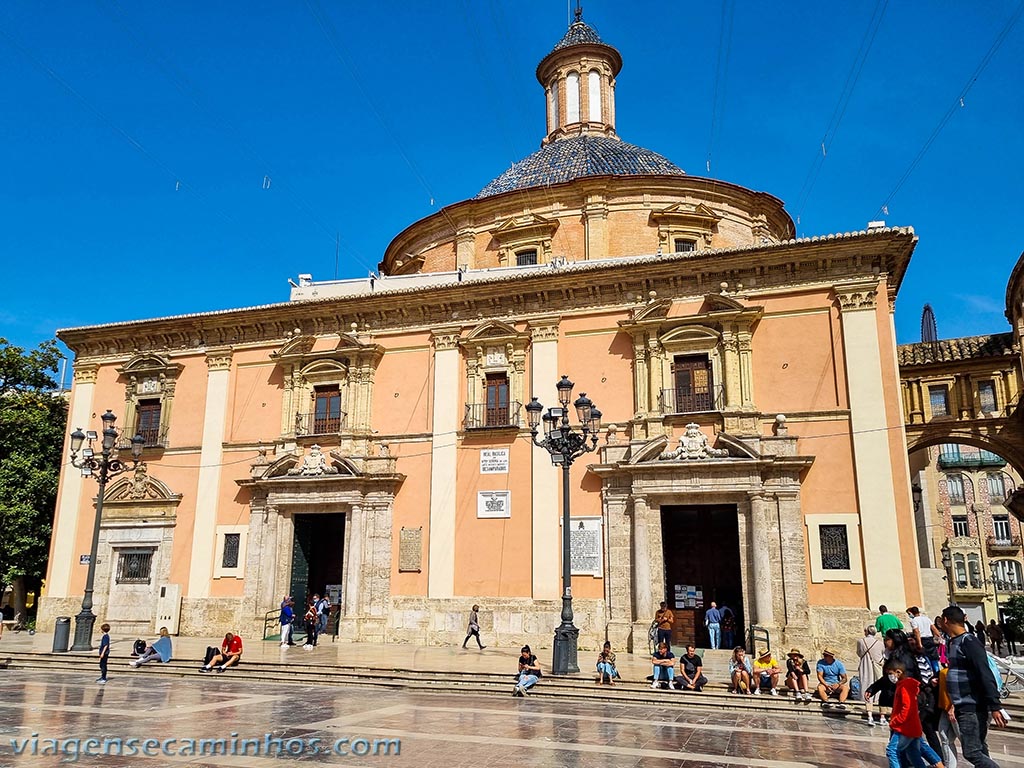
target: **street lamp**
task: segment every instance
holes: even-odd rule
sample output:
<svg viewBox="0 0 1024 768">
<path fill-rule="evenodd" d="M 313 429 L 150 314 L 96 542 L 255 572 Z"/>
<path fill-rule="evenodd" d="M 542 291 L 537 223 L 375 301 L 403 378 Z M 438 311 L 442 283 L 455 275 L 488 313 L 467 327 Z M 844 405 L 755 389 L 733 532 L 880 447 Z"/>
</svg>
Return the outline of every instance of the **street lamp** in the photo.
<svg viewBox="0 0 1024 768">
<path fill-rule="evenodd" d="M 553 465 L 562 467 L 563 518 L 562 523 L 562 576 L 563 586 L 561 624 L 555 629 L 552 674 L 579 673 L 577 659 L 579 630 L 574 626 L 571 587 L 570 514 L 570 468 L 574 460 L 585 453 L 595 450 L 598 439 L 597 433 L 602 414 L 584 392 L 572 403 L 581 426 L 578 431 L 571 427 L 569 419 L 569 407 L 574 384 L 564 374 L 556 385 L 560 407 L 550 407 L 542 417 L 543 406 L 534 396 L 526 407 L 533 443 L 549 452 Z M 538 441 L 538 429 L 543 421 L 544 438 Z"/>
<path fill-rule="evenodd" d="M 92 612 L 95 571 L 105 489 L 109 478 L 138 466 L 146 440 L 138 433 L 131 440 L 132 466 L 120 461 L 115 446 L 118 433 L 114 426 L 117 417 L 108 409 L 101 417 L 103 424 L 100 455 L 96 455 L 92 446 L 99 437 L 92 429 L 84 434 L 79 427 L 70 435 L 71 464 L 81 470 L 82 477 L 95 477 L 98 481 L 98 494 L 85 591 L 80 612 L 76 617 L 75 637 L 71 650 L 77 652 L 92 651 L 91 638 L 96 617 Z M 87 440 L 88 444 L 83 450 L 83 445 Z"/>
<path fill-rule="evenodd" d="M 941 562 L 946 574 L 947 588 L 949 601 L 949 605 L 956 605 L 953 593 L 952 562 L 948 540 L 944 541 L 940 549 L 941 555 Z"/>
</svg>

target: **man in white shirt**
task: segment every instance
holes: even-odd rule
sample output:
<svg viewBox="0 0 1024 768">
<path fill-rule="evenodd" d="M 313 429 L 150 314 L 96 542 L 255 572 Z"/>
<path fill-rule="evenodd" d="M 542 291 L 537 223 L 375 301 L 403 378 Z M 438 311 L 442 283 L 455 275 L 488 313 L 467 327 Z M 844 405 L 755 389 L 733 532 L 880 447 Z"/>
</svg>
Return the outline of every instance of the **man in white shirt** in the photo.
<svg viewBox="0 0 1024 768">
<path fill-rule="evenodd" d="M 910 626 L 909 628 L 912 632 L 915 628 L 919 630 L 922 640 L 936 636 L 938 635 L 931 619 L 921 613 L 920 609 L 915 605 L 907 609 L 908 616 L 910 617 Z"/>
</svg>

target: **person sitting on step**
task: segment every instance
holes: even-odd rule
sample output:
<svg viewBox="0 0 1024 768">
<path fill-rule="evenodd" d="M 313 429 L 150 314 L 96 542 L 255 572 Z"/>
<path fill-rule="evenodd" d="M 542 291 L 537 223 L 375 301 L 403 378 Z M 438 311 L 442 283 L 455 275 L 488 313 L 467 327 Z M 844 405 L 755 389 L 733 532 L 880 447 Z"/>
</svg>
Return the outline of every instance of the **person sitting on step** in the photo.
<svg viewBox="0 0 1024 768">
<path fill-rule="evenodd" d="M 752 680 L 753 672 L 750 659 L 745 656 L 745 649 L 741 646 L 736 646 L 733 650 L 729 663 L 730 691 L 735 694 L 748 694 L 752 692 Z"/>
<path fill-rule="evenodd" d="M 651 689 L 658 689 L 662 682 L 667 682 L 669 688 L 672 689 L 674 677 L 674 673 L 675 659 L 674 654 L 670 651 L 667 643 L 663 641 L 659 643 L 651 658 L 653 666 L 652 684 Z"/>
<path fill-rule="evenodd" d="M 793 648 L 787 655 L 786 669 L 787 667 L 786 684 L 793 692 L 795 701 L 810 701 L 812 697 L 808 688 L 808 683 L 810 676 L 810 669 L 802 653 L 797 648 Z"/>
<path fill-rule="evenodd" d="M 521 649 L 521 654 L 518 660 L 518 671 L 516 677 L 516 684 L 512 696 L 523 697 L 527 694 L 529 689 L 536 685 L 542 675 L 542 671 L 535 655 L 533 655 L 529 645 L 524 645 Z"/>
<path fill-rule="evenodd" d="M 598 657 L 597 664 L 598 675 L 597 684 L 603 684 L 606 678 L 609 685 L 615 685 L 614 680 L 618 675 L 615 665 L 616 656 L 612 649 L 610 641 L 605 641 L 601 652 Z"/>
<path fill-rule="evenodd" d="M 777 690 L 781 669 L 769 649 L 764 649 L 759 654 L 753 665 L 754 671 L 753 680 L 755 687 L 754 694 L 760 694 L 767 691 L 773 696 L 779 695 Z"/>
<path fill-rule="evenodd" d="M 240 662 L 240 658 L 242 654 L 242 641 L 241 637 L 228 631 L 226 634 L 222 643 L 220 652 L 213 656 L 211 660 L 200 668 L 199 672 L 208 672 L 215 668 L 218 673 L 223 672 L 230 666 L 236 666 Z"/>
<path fill-rule="evenodd" d="M 696 648 L 692 644 L 687 646 L 685 654 L 680 657 L 679 661 L 680 673 L 676 680 L 677 687 L 681 690 L 688 690 L 700 692 L 707 683 L 707 678 L 702 674 L 703 662 L 702 657 L 696 654 Z"/>
<path fill-rule="evenodd" d="M 151 661 L 158 660 L 162 663 L 166 663 L 170 661 L 172 657 L 172 644 L 168 629 L 167 627 L 161 627 L 160 632 L 160 637 L 151 644 L 147 645 L 146 650 L 135 660 L 129 662 L 129 665 L 136 668 Z"/>
<path fill-rule="evenodd" d="M 845 703 L 850 691 L 849 677 L 843 663 L 835 658 L 835 652 L 828 647 L 822 650 L 822 658 L 816 663 L 816 670 L 818 682 L 817 693 L 824 707 L 829 708 L 829 698 L 837 698 L 839 703 L 835 707 L 840 710 L 846 710 Z"/>
</svg>

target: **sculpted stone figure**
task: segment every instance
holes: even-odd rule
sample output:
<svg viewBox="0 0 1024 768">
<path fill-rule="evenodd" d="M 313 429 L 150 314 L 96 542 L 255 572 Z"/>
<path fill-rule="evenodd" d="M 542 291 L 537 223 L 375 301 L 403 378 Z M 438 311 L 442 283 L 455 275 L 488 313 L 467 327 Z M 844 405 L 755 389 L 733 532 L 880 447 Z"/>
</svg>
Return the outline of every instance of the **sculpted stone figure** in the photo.
<svg viewBox="0 0 1024 768">
<path fill-rule="evenodd" d="M 701 432 L 699 425 L 695 423 L 690 423 L 686 425 L 684 434 L 679 439 L 679 444 L 676 450 L 661 454 L 659 460 L 720 458 L 727 457 L 729 452 L 725 449 L 710 448 L 707 437 Z"/>
<path fill-rule="evenodd" d="M 326 455 L 322 453 L 321 447 L 316 443 L 310 447 L 310 452 L 305 456 L 302 464 L 288 470 L 288 475 L 295 476 L 318 476 L 328 474 L 337 474 L 337 468 L 328 463 Z"/>
</svg>

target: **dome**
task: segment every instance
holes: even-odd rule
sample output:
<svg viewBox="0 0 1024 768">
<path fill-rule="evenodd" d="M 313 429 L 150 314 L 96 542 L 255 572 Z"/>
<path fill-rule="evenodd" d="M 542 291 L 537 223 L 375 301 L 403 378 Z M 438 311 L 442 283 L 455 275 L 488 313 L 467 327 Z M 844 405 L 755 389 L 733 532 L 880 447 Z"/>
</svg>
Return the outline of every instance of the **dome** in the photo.
<svg viewBox="0 0 1024 768">
<path fill-rule="evenodd" d="M 570 26 L 563 38 L 553 47 L 552 52 L 571 46 L 587 44 L 604 44 L 600 38 L 596 30 L 584 22 L 578 15 L 575 21 Z"/>
<path fill-rule="evenodd" d="M 652 175 L 684 176 L 685 172 L 663 156 L 638 146 L 613 138 L 585 134 L 554 141 L 517 163 L 488 184 L 476 196 L 476 200 L 512 191 L 546 186 L 594 176 L 637 176 Z"/>
</svg>

